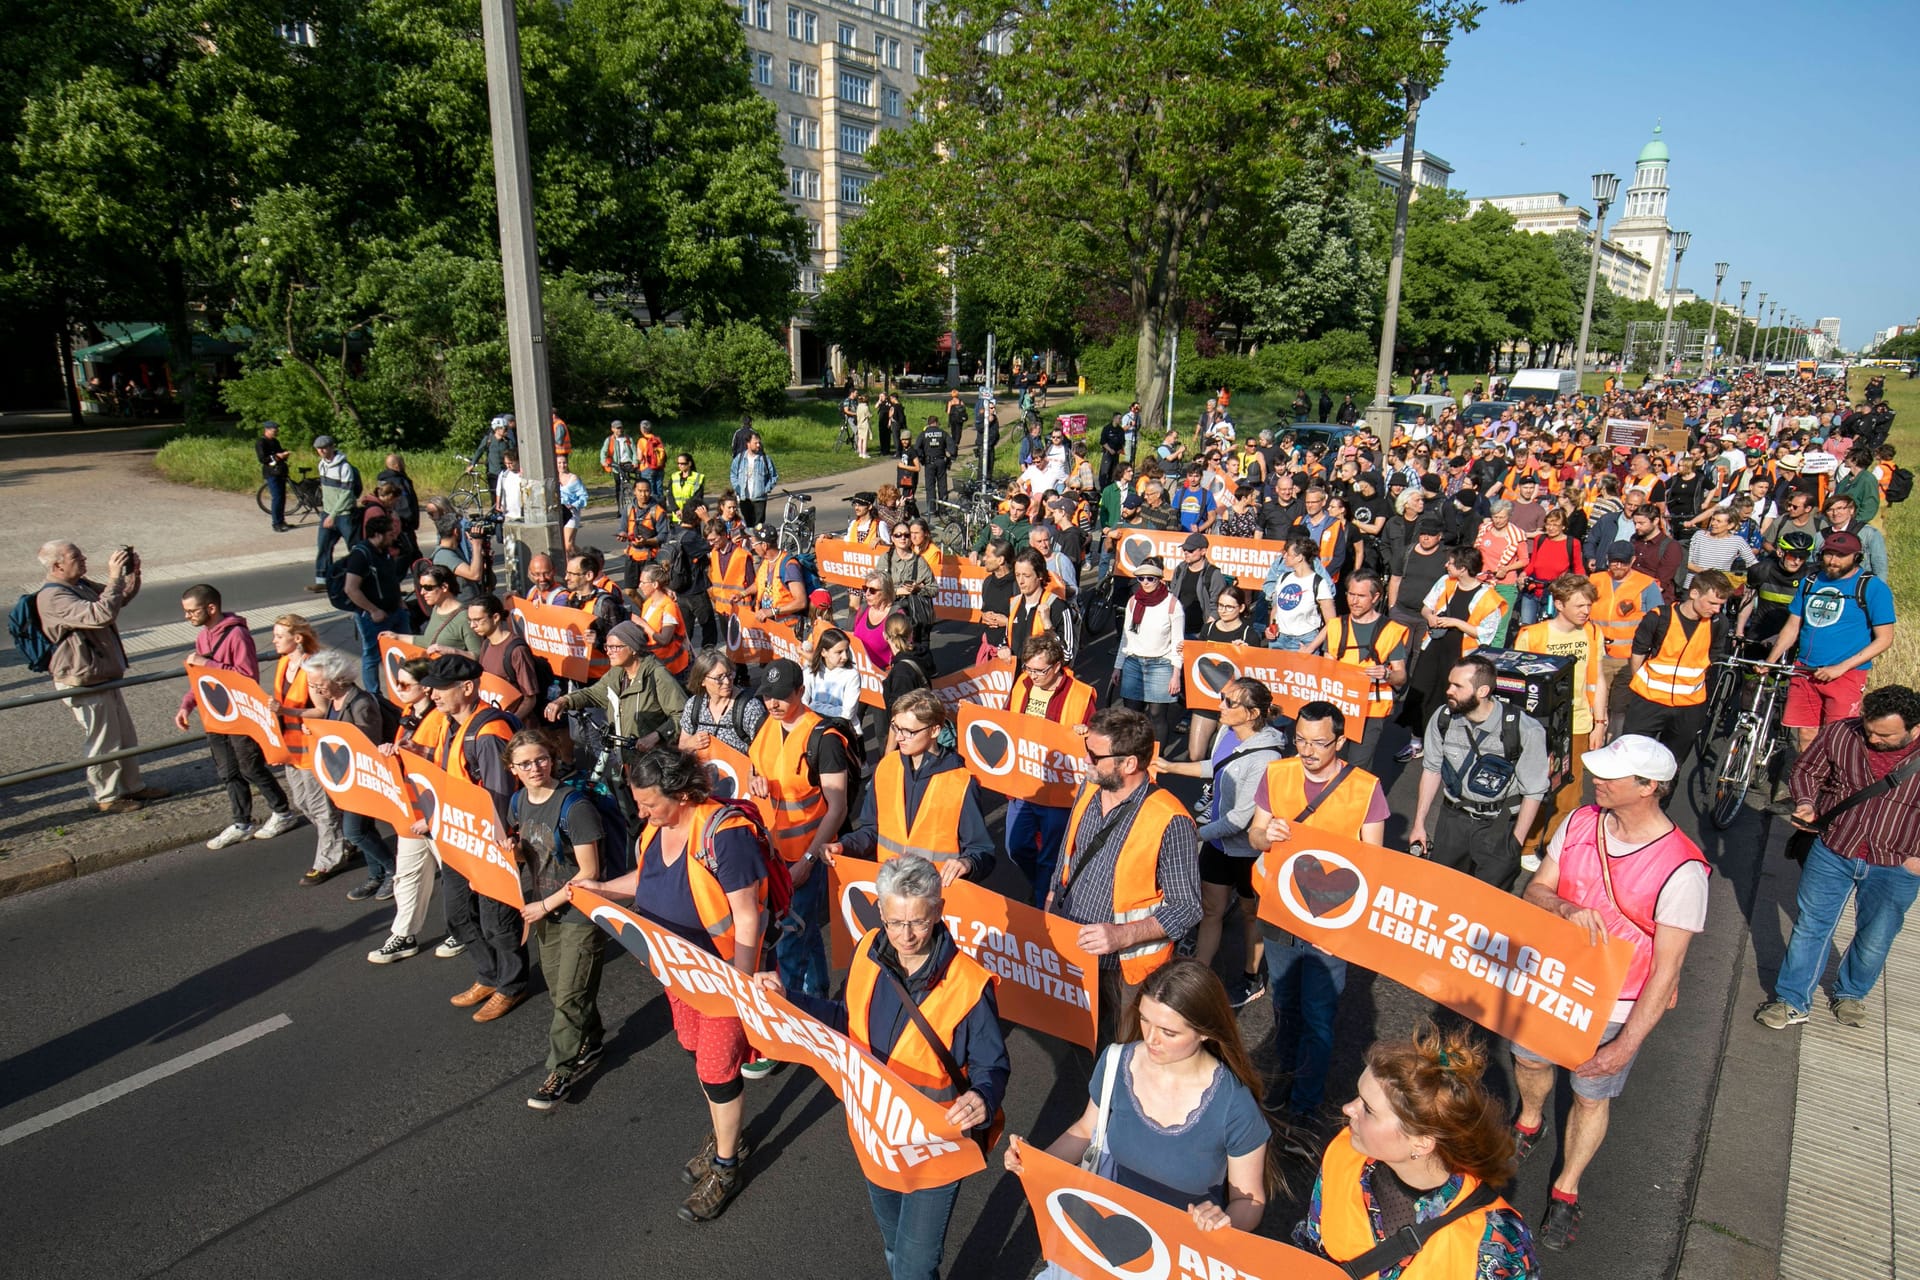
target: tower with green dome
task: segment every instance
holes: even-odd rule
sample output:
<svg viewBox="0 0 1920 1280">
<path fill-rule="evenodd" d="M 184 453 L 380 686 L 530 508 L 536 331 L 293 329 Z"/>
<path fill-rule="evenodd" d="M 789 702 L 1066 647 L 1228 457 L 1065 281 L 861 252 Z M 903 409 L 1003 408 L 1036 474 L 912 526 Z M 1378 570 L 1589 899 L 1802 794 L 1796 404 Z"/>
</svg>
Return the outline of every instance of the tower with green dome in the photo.
<svg viewBox="0 0 1920 1280">
<path fill-rule="evenodd" d="M 1668 171 L 1670 155 L 1660 123 L 1656 122 L 1652 137 L 1641 150 L 1635 165 L 1633 180 L 1624 197 L 1622 217 L 1608 237 L 1621 247 L 1647 260 L 1654 266 L 1647 298 L 1660 298 L 1667 286 L 1672 230 L 1667 219 Z"/>
</svg>

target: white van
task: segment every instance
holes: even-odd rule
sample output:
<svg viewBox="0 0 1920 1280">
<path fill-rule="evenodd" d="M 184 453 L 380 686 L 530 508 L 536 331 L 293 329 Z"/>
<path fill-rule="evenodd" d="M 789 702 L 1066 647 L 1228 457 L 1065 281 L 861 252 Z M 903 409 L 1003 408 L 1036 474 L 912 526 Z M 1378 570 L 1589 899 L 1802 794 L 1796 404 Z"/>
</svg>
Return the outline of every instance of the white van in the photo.
<svg viewBox="0 0 1920 1280">
<path fill-rule="evenodd" d="M 1526 369 L 1515 372 L 1507 383 L 1507 399 L 1512 400 L 1542 400 L 1550 402 L 1560 397 L 1576 395 L 1579 391 L 1579 374 L 1573 370 L 1547 369 Z"/>
</svg>

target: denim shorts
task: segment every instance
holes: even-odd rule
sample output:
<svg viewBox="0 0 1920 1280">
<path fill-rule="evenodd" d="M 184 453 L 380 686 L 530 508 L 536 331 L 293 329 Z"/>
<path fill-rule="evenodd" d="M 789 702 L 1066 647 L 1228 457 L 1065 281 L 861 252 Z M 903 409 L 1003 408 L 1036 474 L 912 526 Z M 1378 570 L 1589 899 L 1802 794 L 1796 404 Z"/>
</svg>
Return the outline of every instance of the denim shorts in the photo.
<svg viewBox="0 0 1920 1280">
<path fill-rule="evenodd" d="M 1568 1072 L 1575 1095 L 1590 1101 L 1601 1101 L 1616 1098 L 1622 1093 L 1635 1059 L 1631 1058 L 1616 1073 L 1599 1077 L 1588 1077 Z M 1510 1047 L 1515 1058 L 1534 1065 L 1549 1066 L 1555 1065 L 1549 1060 L 1510 1042 Z M 1605 1029 L 1599 1044 L 1603 1047 L 1615 1039 L 1623 1028 L 1625 1022 L 1610 1022 Z"/>
</svg>

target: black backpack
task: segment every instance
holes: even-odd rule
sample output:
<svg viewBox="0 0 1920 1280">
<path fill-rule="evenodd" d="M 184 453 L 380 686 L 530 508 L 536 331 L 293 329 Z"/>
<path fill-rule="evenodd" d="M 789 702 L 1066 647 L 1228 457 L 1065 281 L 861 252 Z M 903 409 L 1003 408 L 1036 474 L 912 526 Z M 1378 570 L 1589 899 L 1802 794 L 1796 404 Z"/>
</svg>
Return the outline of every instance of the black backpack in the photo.
<svg viewBox="0 0 1920 1280">
<path fill-rule="evenodd" d="M 576 802 L 583 800 L 591 804 L 600 820 L 601 830 L 599 880 L 603 881 L 619 878 L 637 867 L 636 850 L 623 813 L 613 795 L 574 779 L 567 779 L 558 784 L 563 796 L 555 825 L 555 850 L 562 861 L 580 869 L 565 827 L 567 815 Z M 525 792 L 515 792 L 509 802 L 509 816 L 516 829 L 520 824 L 521 801 Z"/>
<path fill-rule="evenodd" d="M 819 771 L 817 762 L 820 740 L 828 732 L 834 732 L 843 739 L 850 762 L 846 813 L 841 834 L 856 822 L 868 765 L 863 733 L 845 718 L 822 716 L 810 733 L 806 748 L 806 759 L 814 771 L 817 786 Z"/>
<path fill-rule="evenodd" d="M 345 579 L 347 575 L 346 567 L 352 554 L 332 561 L 326 574 L 326 595 L 329 603 L 335 608 L 345 612 L 356 612 L 358 607 L 346 592 Z M 353 544 L 349 551 L 364 551 L 370 565 L 378 554 L 371 546 L 363 541 Z"/>
<path fill-rule="evenodd" d="M 738 690 L 733 699 L 729 719 L 735 734 L 740 740 L 751 742 L 751 737 L 747 733 L 745 727 L 745 717 L 746 703 L 751 695 Z M 697 726 L 701 720 L 705 718 L 709 700 L 705 692 L 695 694 L 692 700 L 694 706 L 693 723 Z"/>
<path fill-rule="evenodd" d="M 658 561 L 668 569 L 669 575 L 667 586 L 677 596 L 690 591 L 694 584 L 694 571 L 684 540 L 676 536 L 668 540 L 663 540 L 658 553 Z"/>
<path fill-rule="evenodd" d="M 1889 478 L 1884 499 L 1888 505 L 1904 502 L 1911 494 L 1913 487 L 1913 473 L 1905 468 L 1895 468 Z"/>
</svg>

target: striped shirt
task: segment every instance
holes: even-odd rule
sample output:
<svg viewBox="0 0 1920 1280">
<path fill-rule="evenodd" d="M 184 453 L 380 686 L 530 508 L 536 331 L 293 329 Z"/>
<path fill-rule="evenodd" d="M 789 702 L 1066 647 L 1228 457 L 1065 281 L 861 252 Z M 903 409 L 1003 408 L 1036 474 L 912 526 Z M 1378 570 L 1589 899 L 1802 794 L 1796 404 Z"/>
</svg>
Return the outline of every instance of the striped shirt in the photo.
<svg viewBox="0 0 1920 1280">
<path fill-rule="evenodd" d="M 1057 892 L 1051 911 L 1083 924 L 1111 922 L 1116 863 L 1143 801 L 1154 786 L 1144 782 L 1114 809 L 1104 813 L 1098 799 L 1088 805 L 1074 834 L 1074 877 L 1070 891 L 1062 898 Z M 1163 837 L 1155 878 L 1163 899 L 1153 913 L 1168 938 L 1178 941 L 1197 927 L 1201 917 L 1197 829 L 1192 819 L 1182 816 L 1170 822 Z M 1087 848 L 1082 842 L 1112 822 L 1099 848 Z M 1102 969 L 1115 969 L 1119 964 L 1118 952 L 1099 956 Z"/>
<path fill-rule="evenodd" d="M 1817 814 L 1826 813 L 1852 794 L 1875 783 L 1920 748 L 1920 743 L 1898 752 L 1873 752 L 1867 744 L 1861 718 L 1853 718 L 1825 725 L 1795 766 L 1789 783 L 1795 805 L 1811 805 Z M 1920 773 L 1915 773 L 1885 795 L 1853 807 L 1837 817 L 1821 838 L 1834 853 L 1878 866 L 1899 866 L 1907 856 L 1920 852 Z"/>
</svg>

